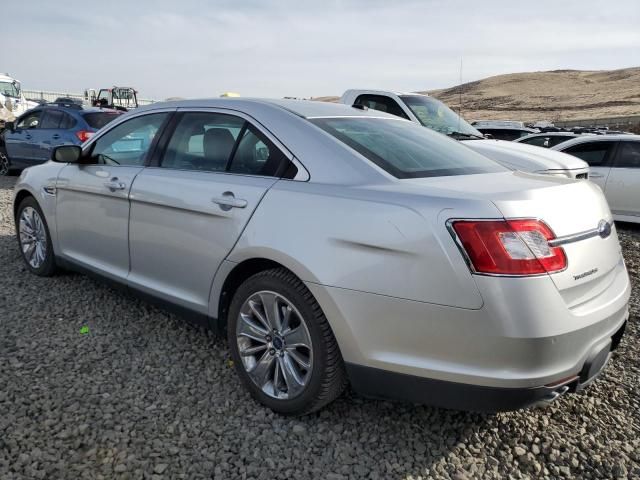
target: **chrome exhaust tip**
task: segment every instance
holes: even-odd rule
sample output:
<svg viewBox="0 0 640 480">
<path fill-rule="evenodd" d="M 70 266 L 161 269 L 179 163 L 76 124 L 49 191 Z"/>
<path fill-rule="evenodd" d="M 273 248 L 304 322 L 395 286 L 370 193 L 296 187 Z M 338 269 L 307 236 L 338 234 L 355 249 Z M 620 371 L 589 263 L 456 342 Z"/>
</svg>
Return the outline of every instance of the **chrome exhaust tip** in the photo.
<svg viewBox="0 0 640 480">
<path fill-rule="evenodd" d="M 534 408 L 543 408 L 548 406 L 560 397 L 569 391 L 569 385 L 563 385 L 550 393 L 550 394 L 544 397 L 539 400 L 534 404 Z"/>
</svg>

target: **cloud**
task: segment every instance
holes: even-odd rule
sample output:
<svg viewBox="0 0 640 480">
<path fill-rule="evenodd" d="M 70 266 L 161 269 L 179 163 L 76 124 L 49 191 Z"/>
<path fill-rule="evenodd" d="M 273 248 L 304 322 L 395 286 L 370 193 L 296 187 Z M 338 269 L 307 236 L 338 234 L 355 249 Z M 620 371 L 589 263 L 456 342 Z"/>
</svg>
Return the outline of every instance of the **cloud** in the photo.
<svg viewBox="0 0 640 480">
<path fill-rule="evenodd" d="M 25 88 L 77 91 L 115 84 L 136 86 L 143 96 L 156 98 L 214 96 L 229 90 L 255 96 L 313 95 L 338 94 L 349 87 L 373 87 L 403 90 L 421 90 L 458 84 L 462 57 L 464 82 L 499 73 L 563 68 L 608 69 L 640 64 L 640 3 L 635 0 L 622 0 L 611 5 L 598 1 L 539 1 L 525 8 L 522 3 L 498 0 L 475 3 L 464 1 L 421 1 L 337 0 L 329 2 L 281 1 L 159 1 L 65 2 L 64 10 L 58 2 L 36 0 L 14 4 L 5 35 L 17 45 L 5 58 L 2 66 L 22 81 Z"/>
</svg>

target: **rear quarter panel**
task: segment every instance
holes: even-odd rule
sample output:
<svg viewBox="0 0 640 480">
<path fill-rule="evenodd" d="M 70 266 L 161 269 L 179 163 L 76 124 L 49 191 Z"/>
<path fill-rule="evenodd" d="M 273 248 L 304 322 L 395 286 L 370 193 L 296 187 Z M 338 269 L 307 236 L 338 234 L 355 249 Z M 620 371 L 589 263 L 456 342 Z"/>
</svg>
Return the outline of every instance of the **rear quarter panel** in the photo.
<svg viewBox="0 0 640 480">
<path fill-rule="evenodd" d="M 228 258 L 229 261 L 238 263 L 251 258 L 266 258 L 279 262 L 291 270 L 305 282 L 468 309 L 480 309 L 483 303 L 474 281 L 455 244 L 446 230 L 446 216 L 438 215 L 443 209 L 436 204 L 432 209 L 425 207 L 409 207 L 405 201 L 394 202 L 391 196 L 364 188 L 321 185 L 301 182 L 279 181 L 265 196 Z"/>
</svg>

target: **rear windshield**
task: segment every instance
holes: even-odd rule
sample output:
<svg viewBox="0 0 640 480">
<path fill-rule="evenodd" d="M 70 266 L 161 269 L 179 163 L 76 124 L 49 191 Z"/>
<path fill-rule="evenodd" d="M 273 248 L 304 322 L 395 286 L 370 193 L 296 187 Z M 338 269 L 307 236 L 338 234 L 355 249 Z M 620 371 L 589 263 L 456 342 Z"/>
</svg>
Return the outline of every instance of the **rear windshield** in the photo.
<svg viewBox="0 0 640 480">
<path fill-rule="evenodd" d="M 310 120 L 315 124 L 365 157 L 392 175 L 398 178 L 414 178 L 459 175 L 489 173 L 507 171 L 504 167 L 485 157 L 474 152 L 460 143 L 428 129 L 406 121 L 399 120 L 362 118 L 320 118 Z"/>
<path fill-rule="evenodd" d="M 99 129 L 115 119 L 121 114 L 117 112 L 94 112 L 84 114 L 83 117 L 87 123 L 90 127 L 95 129 Z"/>
</svg>

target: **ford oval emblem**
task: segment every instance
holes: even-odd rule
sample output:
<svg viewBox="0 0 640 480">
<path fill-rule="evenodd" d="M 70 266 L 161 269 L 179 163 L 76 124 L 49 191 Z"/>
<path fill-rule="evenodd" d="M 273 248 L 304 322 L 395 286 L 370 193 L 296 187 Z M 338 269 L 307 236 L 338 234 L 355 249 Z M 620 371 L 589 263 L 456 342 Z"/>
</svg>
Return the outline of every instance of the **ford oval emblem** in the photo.
<svg viewBox="0 0 640 480">
<path fill-rule="evenodd" d="M 599 236 L 604 239 L 610 236 L 612 229 L 611 223 L 610 223 L 603 219 L 599 223 L 597 228 Z"/>
</svg>

